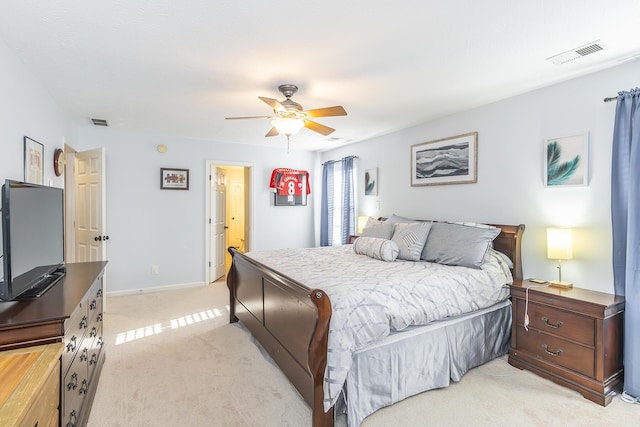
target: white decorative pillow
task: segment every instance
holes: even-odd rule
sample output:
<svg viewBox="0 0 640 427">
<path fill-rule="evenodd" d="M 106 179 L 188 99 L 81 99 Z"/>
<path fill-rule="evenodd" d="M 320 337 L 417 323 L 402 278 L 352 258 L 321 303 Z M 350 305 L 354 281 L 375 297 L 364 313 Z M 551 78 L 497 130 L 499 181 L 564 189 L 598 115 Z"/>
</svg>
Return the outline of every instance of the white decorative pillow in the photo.
<svg viewBox="0 0 640 427">
<path fill-rule="evenodd" d="M 478 269 L 482 264 L 489 248 L 495 238 L 500 232 L 499 228 L 486 226 L 482 227 L 450 223 L 438 222 L 433 224 L 421 256 L 422 260 L 448 265 L 464 266 Z"/>
<path fill-rule="evenodd" d="M 353 248 L 356 254 L 365 255 L 375 259 L 391 262 L 397 258 L 399 251 L 398 246 L 392 240 L 364 236 L 360 236 L 353 244 Z"/>
<path fill-rule="evenodd" d="M 420 260 L 421 255 L 432 225 L 432 223 L 426 222 L 416 222 L 414 223 L 400 223 L 396 224 L 393 236 L 392 241 L 396 243 L 399 249 L 398 259 L 416 261 Z"/>
<path fill-rule="evenodd" d="M 372 237 L 386 239 L 391 239 L 393 232 L 394 224 L 383 222 L 370 217 L 367 222 L 361 234 L 362 237 Z"/>
<path fill-rule="evenodd" d="M 480 268 L 485 271 L 495 274 L 502 274 L 506 279 L 506 283 L 512 284 L 513 280 L 511 269 L 513 265 L 510 259 L 504 254 L 489 247 L 483 263 Z"/>
</svg>

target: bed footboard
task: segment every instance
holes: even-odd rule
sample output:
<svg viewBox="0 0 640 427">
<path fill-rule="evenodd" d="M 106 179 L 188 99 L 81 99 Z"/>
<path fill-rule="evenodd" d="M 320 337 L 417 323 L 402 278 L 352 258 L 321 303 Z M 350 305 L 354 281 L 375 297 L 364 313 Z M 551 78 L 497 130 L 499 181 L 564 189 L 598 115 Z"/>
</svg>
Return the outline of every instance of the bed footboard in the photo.
<svg viewBox="0 0 640 427">
<path fill-rule="evenodd" d="M 331 304 L 326 294 L 320 290 L 310 290 L 293 280 L 268 268 L 260 263 L 245 256 L 234 248 L 229 248 L 233 261 L 227 277 L 227 284 L 230 294 L 230 323 L 241 321 L 267 351 L 313 410 L 313 427 L 333 426 L 333 407 L 326 414 L 323 409 L 323 380 L 326 363 L 329 323 L 331 316 Z"/>
</svg>

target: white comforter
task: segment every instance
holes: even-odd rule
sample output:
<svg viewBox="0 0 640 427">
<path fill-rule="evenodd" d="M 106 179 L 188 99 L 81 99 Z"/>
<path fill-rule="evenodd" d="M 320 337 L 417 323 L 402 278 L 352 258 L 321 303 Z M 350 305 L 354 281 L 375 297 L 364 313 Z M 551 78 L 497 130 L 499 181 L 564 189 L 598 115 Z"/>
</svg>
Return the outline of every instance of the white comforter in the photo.
<svg viewBox="0 0 640 427">
<path fill-rule="evenodd" d="M 509 271 L 498 257 L 491 256 L 481 269 L 447 266 L 434 263 L 405 261 L 386 262 L 355 254 L 351 245 L 302 249 L 286 249 L 247 253 L 246 255 L 297 281 L 311 289 L 322 289 L 330 298 L 332 310 L 328 340 L 327 365 L 324 378 L 324 410 L 328 410 L 336 401 L 341 391 L 355 351 L 389 334 L 391 330 L 401 330 L 411 325 L 421 325 L 450 316 L 454 316 L 488 307 L 508 297 L 509 293 L 506 283 L 511 283 L 512 279 Z"/>
</svg>

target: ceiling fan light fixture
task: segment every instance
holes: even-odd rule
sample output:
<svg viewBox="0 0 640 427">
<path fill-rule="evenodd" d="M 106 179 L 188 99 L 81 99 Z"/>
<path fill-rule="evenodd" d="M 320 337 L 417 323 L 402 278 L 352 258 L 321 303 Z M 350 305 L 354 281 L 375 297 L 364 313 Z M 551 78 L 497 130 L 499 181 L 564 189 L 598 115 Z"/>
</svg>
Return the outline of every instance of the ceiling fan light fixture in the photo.
<svg viewBox="0 0 640 427">
<path fill-rule="evenodd" d="M 296 134 L 304 125 L 304 121 L 299 118 L 276 118 L 272 120 L 272 126 L 277 129 L 280 134 L 284 134 L 288 137 Z"/>
</svg>

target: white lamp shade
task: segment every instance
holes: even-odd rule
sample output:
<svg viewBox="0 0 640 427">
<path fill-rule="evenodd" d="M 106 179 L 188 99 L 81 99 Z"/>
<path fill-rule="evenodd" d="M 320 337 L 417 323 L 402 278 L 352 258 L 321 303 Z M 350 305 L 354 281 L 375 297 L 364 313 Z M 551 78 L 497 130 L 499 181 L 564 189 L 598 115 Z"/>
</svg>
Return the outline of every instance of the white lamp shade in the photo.
<svg viewBox="0 0 640 427">
<path fill-rule="evenodd" d="M 358 216 L 357 219 L 357 233 L 360 235 L 362 232 L 369 218 L 368 216 Z"/>
<path fill-rule="evenodd" d="M 283 134 L 289 136 L 296 134 L 304 125 L 304 121 L 300 119 L 290 118 L 277 118 L 272 121 L 272 126 L 276 128 L 280 134 Z"/>
<path fill-rule="evenodd" d="M 563 228 L 547 228 L 547 259 L 565 260 L 572 259 L 572 233 L 571 229 Z"/>
</svg>

